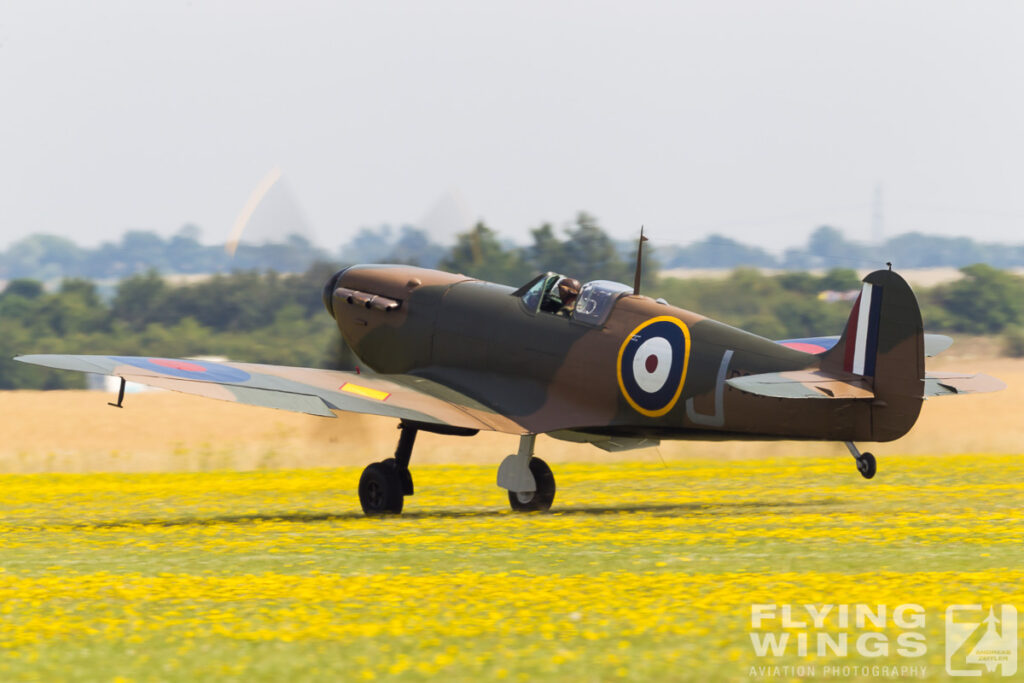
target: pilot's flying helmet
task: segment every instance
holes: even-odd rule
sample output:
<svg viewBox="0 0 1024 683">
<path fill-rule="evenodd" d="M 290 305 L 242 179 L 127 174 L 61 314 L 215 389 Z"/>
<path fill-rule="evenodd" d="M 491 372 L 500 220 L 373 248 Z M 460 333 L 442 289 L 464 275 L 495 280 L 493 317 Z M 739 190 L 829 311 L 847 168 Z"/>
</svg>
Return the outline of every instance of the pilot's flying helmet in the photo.
<svg viewBox="0 0 1024 683">
<path fill-rule="evenodd" d="M 573 298 L 579 295 L 581 284 L 578 280 L 571 278 L 562 278 L 558 284 L 558 291 L 560 298 L 564 301 L 568 298 Z"/>
</svg>

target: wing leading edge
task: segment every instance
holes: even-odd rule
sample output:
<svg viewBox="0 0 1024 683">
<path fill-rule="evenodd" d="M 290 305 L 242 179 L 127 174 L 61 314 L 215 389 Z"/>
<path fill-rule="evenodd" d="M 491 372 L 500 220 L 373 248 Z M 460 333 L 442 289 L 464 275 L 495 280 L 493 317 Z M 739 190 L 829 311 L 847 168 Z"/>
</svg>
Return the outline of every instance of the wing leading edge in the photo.
<svg viewBox="0 0 1024 683">
<path fill-rule="evenodd" d="M 256 364 L 197 360 L 118 356 L 40 354 L 15 357 L 17 361 L 46 367 L 122 377 L 128 381 L 216 399 L 334 418 L 334 410 L 378 415 L 426 423 L 517 434 L 527 432 L 521 425 L 476 401 L 437 382 L 409 375 L 368 375 L 342 371 Z"/>
</svg>

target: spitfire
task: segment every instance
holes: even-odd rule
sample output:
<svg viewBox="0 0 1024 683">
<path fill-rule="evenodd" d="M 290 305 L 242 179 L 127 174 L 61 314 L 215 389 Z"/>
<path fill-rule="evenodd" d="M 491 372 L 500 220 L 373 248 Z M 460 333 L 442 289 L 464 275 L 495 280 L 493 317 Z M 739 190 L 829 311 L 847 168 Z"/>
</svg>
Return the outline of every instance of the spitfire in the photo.
<svg viewBox="0 0 1024 683">
<path fill-rule="evenodd" d="M 332 417 L 339 411 L 370 413 L 398 419 L 401 433 L 394 457 L 367 466 L 359 483 L 359 498 L 366 514 L 399 513 L 414 490 L 409 464 L 419 430 L 463 437 L 488 429 L 520 436 L 519 449 L 500 463 L 497 479 L 516 511 L 550 509 L 557 489 L 551 469 L 533 453 L 538 433 L 614 451 L 656 445 L 660 439 L 803 439 L 845 442 L 865 479 L 875 476 L 876 462 L 872 453 L 861 453 L 854 442 L 897 440 L 913 427 L 925 397 L 1001 390 L 1003 383 L 985 375 L 925 372 L 924 360 L 952 344 L 948 337 L 925 334 L 917 301 L 907 283 L 895 272 L 881 269 L 867 276 L 842 335 L 773 341 L 636 293 L 638 288 L 599 279 L 577 286 L 570 276 L 544 272 L 517 289 L 460 275 L 408 266 L 358 264 L 339 271 L 323 286 L 324 305 L 365 370 L 360 373 L 242 363 L 113 356 L 31 355 L 16 359 L 44 366 L 119 376 L 124 380 L 220 399 Z"/>
</svg>

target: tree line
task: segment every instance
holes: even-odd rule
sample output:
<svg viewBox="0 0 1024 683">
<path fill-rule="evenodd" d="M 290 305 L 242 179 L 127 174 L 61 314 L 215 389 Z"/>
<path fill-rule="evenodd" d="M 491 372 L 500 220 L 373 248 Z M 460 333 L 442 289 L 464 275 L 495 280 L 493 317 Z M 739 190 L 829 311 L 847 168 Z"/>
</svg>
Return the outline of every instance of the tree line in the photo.
<svg viewBox="0 0 1024 683">
<path fill-rule="evenodd" d="M 299 274 L 249 270 L 216 275 L 196 283 L 173 286 L 154 269 L 121 279 L 109 296 L 103 296 L 93 280 L 67 277 L 50 291 L 38 279 L 14 278 L 0 294 L 0 389 L 81 387 L 85 381 L 80 374 L 47 370 L 11 361 L 13 355 L 31 353 L 65 353 L 168 356 L 218 355 L 244 361 L 342 369 L 356 362 L 341 340 L 319 297 L 322 285 L 342 263 L 317 262 Z M 855 271 L 839 267 L 818 275 L 800 271 L 770 275 L 751 268 L 736 269 L 724 278 L 690 279 L 659 277 L 655 258 L 647 259 L 643 293 L 773 339 L 841 333 L 850 309 L 849 301 L 830 302 L 818 296 L 825 291 L 851 291 L 861 286 Z M 561 234 L 548 224 L 533 230 L 531 244 L 524 247 L 502 242 L 494 231 L 481 223 L 461 235 L 439 264 L 447 270 L 511 285 L 520 285 L 538 272 L 553 270 L 582 280 L 605 279 L 633 282 L 634 256 L 615 243 L 589 215 L 583 214 Z M 963 268 L 963 279 L 917 292 L 928 331 L 1005 335 L 1010 347 L 1024 355 L 1024 278 L 987 265 L 977 264 Z"/>
<path fill-rule="evenodd" d="M 562 263 L 599 262 L 600 252 L 615 252 L 629 260 L 635 249 L 635 241 L 610 239 L 589 214 L 581 213 L 572 223 L 558 230 L 548 223 L 531 230 L 529 243 L 521 246 L 503 239 L 482 221 L 456 240 L 456 245 L 440 245 L 422 230 L 407 225 L 396 228 L 386 225 L 363 229 L 333 253 L 298 235 L 290 235 L 277 243 L 257 244 L 241 243 L 232 255 L 220 245 L 201 244 L 199 228 L 188 224 L 168 239 L 142 229 L 126 232 L 118 242 L 105 242 L 93 248 L 81 247 L 68 238 L 52 235 L 34 235 L 18 240 L 0 253 L 0 280 L 27 278 L 50 281 L 74 277 L 103 280 L 124 278 L 154 269 L 162 273 L 201 274 L 225 273 L 240 270 L 275 270 L 282 273 L 302 273 L 317 262 L 394 262 L 430 267 L 457 262 L 477 269 L 493 255 L 502 254 L 506 260 L 502 265 L 508 278 L 519 279 L 522 273 L 541 262 Z M 671 230 L 653 233 L 652 251 L 663 268 L 720 268 L 755 267 L 794 270 L 837 267 L 868 268 L 891 262 L 899 268 L 950 266 L 959 267 L 982 262 L 1001 268 L 1024 266 L 1024 245 L 980 243 L 965 237 L 947 237 L 910 233 L 894 237 L 874 246 L 847 239 L 839 229 L 822 225 L 810 235 L 805 246 L 788 249 L 779 256 L 721 235 L 712 235 L 686 245 L 674 244 Z M 615 260 L 609 258 L 604 265 L 614 268 Z"/>
</svg>

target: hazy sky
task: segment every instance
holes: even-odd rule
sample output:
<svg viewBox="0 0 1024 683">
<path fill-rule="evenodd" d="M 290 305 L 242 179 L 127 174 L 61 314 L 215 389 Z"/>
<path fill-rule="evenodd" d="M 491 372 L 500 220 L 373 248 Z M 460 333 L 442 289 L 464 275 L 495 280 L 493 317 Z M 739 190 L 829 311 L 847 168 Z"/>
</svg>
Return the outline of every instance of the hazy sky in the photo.
<svg viewBox="0 0 1024 683">
<path fill-rule="evenodd" d="M 512 238 L 547 220 L 559 224 L 587 209 L 615 236 L 631 236 L 643 222 L 655 238 L 686 243 L 715 231 L 776 249 L 801 242 L 813 227 L 827 222 L 867 240 L 876 184 L 882 183 L 886 234 L 919 230 L 1024 242 L 1024 3 L 1016 2 L 599 2 L 453 1 L 409 2 L 32 2 L 3 2 L 0 24 L 0 246 L 31 232 L 54 232 L 91 244 L 137 227 L 171 234 L 188 221 L 201 226 L 205 241 L 223 241 L 259 181 L 277 166 L 320 243 L 336 247 L 361 226 L 418 222 L 447 191 L 457 190 L 473 213 Z"/>
</svg>

